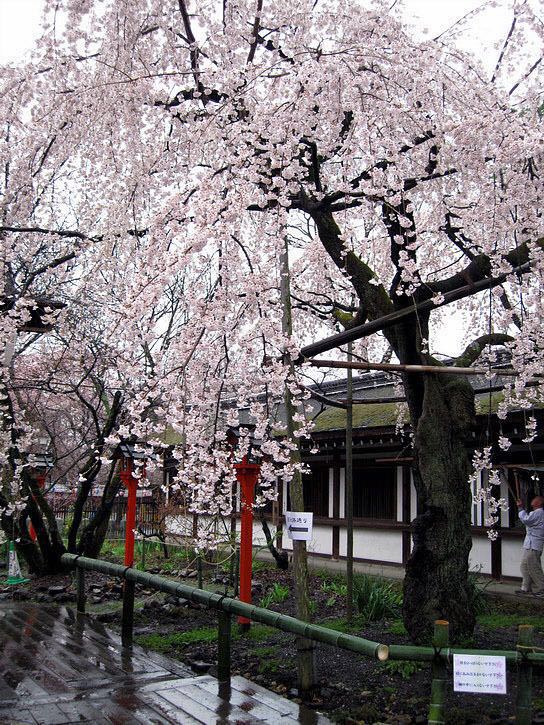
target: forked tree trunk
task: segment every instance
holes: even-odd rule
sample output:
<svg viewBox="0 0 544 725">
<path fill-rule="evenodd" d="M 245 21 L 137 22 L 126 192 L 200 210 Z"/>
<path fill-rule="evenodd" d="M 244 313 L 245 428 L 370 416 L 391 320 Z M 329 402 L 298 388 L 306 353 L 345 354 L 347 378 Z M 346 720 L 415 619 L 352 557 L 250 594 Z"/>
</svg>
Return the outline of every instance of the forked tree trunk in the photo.
<svg viewBox="0 0 544 725">
<path fill-rule="evenodd" d="M 116 471 L 115 464 L 112 464 L 108 480 L 105 485 L 101 502 L 93 518 L 85 527 L 81 534 L 80 540 L 77 549 L 77 553 L 92 558 L 97 558 L 105 540 L 108 530 L 111 513 L 118 493 L 122 485 L 119 474 Z"/>
<path fill-rule="evenodd" d="M 473 634 L 475 619 L 468 579 L 468 558 L 471 546 L 470 523 L 471 495 L 468 480 L 472 468 L 466 446 L 474 421 L 474 393 L 467 379 L 459 377 L 441 379 L 439 375 L 425 374 L 423 386 L 420 381 L 415 386 L 408 376 L 404 381 L 414 424 L 414 476 L 418 499 L 419 514 L 413 522 L 413 550 L 406 567 L 404 586 L 404 623 L 413 641 L 417 643 L 429 643 L 432 637 L 434 620 L 441 619 L 449 621 L 452 641 L 459 643 Z"/>
</svg>

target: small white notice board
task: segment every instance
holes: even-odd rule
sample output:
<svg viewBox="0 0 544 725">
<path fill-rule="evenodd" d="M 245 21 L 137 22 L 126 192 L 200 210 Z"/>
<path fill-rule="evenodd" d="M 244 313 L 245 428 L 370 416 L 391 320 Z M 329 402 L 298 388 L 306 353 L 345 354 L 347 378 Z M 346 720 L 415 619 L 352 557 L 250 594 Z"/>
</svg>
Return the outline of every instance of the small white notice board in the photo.
<svg viewBox="0 0 544 725">
<path fill-rule="evenodd" d="M 479 693 L 506 694 L 506 665 L 504 656 L 494 656 L 474 655 L 454 654 L 454 691 Z"/>
<path fill-rule="evenodd" d="M 312 512 L 291 512 L 287 511 L 285 515 L 286 527 L 289 538 L 293 540 L 304 540 L 308 541 L 312 540 L 313 514 Z"/>
</svg>

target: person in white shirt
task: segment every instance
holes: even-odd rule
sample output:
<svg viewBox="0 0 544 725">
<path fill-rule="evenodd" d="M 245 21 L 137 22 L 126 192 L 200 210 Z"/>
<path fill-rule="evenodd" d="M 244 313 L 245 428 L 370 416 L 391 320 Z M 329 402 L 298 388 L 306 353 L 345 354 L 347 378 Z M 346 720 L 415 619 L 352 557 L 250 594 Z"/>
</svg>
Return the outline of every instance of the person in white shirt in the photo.
<svg viewBox="0 0 544 725">
<path fill-rule="evenodd" d="M 522 577 L 521 589 L 515 591 L 519 594 L 532 594 L 538 597 L 544 597 L 544 573 L 542 567 L 541 558 L 544 545 L 544 497 L 537 496 L 531 500 L 532 511 L 527 514 L 520 499 L 516 501 L 519 511 L 519 518 L 526 527 L 526 534 L 523 545 L 523 552 L 520 566 Z"/>
</svg>

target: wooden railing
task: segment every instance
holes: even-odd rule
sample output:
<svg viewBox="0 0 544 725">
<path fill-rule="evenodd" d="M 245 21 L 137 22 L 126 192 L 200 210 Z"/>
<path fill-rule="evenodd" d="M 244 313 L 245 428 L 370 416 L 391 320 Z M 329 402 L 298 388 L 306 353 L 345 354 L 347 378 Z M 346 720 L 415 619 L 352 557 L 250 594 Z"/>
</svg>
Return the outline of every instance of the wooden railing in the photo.
<svg viewBox="0 0 544 725">
<path fill-rule="evenodd" d="M 75 568 L 77 573 L 77 612 L 85 613 L 86 598 L 85 587 L 85 571 L 92 571 L 124 579 L 121 636 L 123 646 L 131 646 L 133 637 L 135 584 L 188 599 L 218 612 L 218 661 L 217 672 L 219 681 L 229 681 L 231 674 L 231 621 L 234 614 L 316 642 L 320 642 L 382 661 L 391 660 L 403 660 L 429 662 L 432 667 L 431 700 L 429 711 L 429 723 L 444 723 L 446 686 L 449 677 L 448 668 L 456 654 L 492 656 L 504 656 L 507 663 L 517 665 L 516 722 L 520 725 L 530 725 L 532 718 L 532 666 L 544 666 L 544 652 L 533 646 L 533 626 L 520 625 L 516 650 L 479 650 L 449 646 L 448 622 L 436 621 L 433 646 L 387 645 L 329 629 L 209 591 L 170 580 L 163 577 L 105 561 L 65 553 L 61 560 L 67 567 Z"/>
</svg>

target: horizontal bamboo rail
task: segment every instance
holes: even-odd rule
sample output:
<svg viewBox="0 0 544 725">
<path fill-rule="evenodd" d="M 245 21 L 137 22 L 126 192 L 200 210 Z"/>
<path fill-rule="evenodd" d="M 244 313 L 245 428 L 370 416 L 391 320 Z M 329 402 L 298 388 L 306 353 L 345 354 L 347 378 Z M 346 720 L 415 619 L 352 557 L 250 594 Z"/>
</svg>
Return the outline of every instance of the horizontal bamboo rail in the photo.
<svg viewBox="0 0 544 725">
<path fill-rule="evenodd" d="M 315 641 L 342 648 L 384 661 L 388 659 L 395 660 L 412 660 L 426 662 L 433 662 L 437 656 L 449 662 L 455 654 L 468 654 L 488 656 L 504 656 L 507 662 L 514 663 L 528 662 L 537 665 L 544 665 L 544 652 L 497 650 L 481 650 L 456 647 L 447 647 L 438 651 L 433 646 L 399 645 L 386 645 L 352 635 L 340 633 L 322 626 L 309 623 L 212 592 L 169 580 L 159 576 L 102 560 L 98 560 L 67 553 L 62 556 L 61 561 L 67 567 L 97 572 L 116 577 L 160 591 L 178 596 L 216 610 L 243 617 Z M 78 579 L 78 597 L 84 587 Z"/>
<path fill-rule="evenodd" d="M 63 554 L 62 564 L 79 569 L 93 571 L 121 578 L 128 582 L 137 583 L 153 589 L 181 597 L 213 609 L 244 617 L 305 638 L 362 654 L 384 661 L 388 659 L 388 646 L 351 635 L 337 632 L 322 626 L 307 623 L 290 616 L 284 615 L 262 608 L 247 604 L 238 600 L 169 580 L 162 577 L 101 560 L 96 560 L 71 554 Z"/>
</svg>

